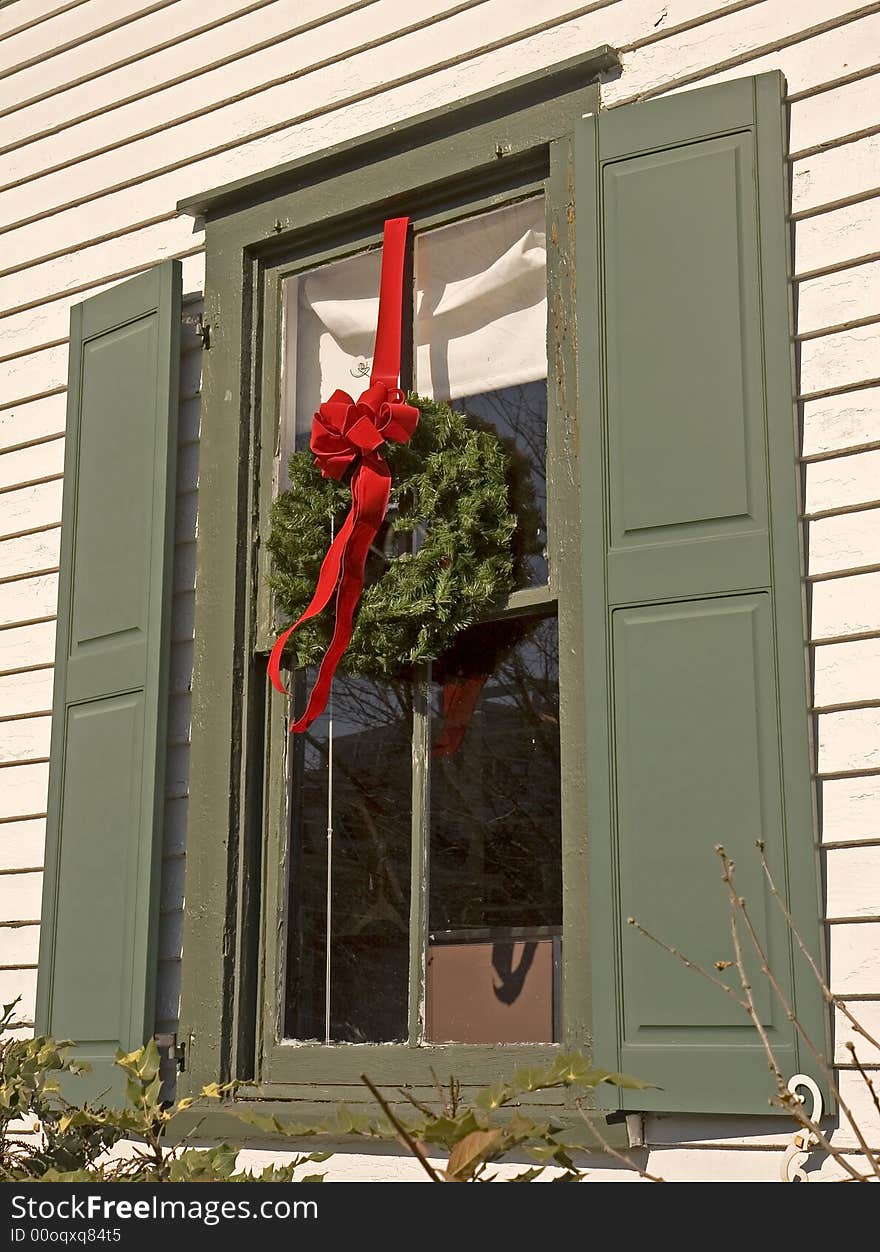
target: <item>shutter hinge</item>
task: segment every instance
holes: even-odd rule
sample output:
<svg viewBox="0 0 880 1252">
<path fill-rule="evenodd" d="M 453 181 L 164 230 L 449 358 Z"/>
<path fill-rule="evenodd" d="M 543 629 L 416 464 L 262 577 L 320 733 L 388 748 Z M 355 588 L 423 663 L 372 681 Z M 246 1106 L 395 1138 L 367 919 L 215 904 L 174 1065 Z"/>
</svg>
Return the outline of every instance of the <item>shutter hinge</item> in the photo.
<svg viewBox="0 0 880 1252">
<path fill-rule="evenodd" d="M 186 1044 L 178 1041 L 177 1033 L 154 1034 L 154 1040 L 161 1057 L 174 1063 L 178 1072 L 185 1072 L 185 1062 Z"/>
<path fill-rule="evenodd" d="M 192 327 L 195 334 L 204 350 L 210 349 L 210 328 L 209 324 L 205 322 L 201 313 L 197 314 L 183 314 L 181 320 L 183 325 Z"/>
</svg>

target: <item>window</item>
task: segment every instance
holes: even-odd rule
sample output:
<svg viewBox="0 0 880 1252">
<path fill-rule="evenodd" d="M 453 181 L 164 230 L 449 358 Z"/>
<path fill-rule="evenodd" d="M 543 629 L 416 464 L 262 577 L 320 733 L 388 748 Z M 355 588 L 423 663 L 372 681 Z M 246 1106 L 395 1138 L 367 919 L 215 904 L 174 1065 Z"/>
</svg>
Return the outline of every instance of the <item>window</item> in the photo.
<svg viewBox="0 0 880 1252">
<path fill-rule="evenodd" d="M 565 1039 L 564 1011 L 561 752 L 558 612 L 567 559 L 557 540 L 566 494 L 547 502 L 548 466 L 569 454 L 563 422 L 548 428 L 547 182 L 532 175 L 486 197 L 462 190 L 448 208 L 414 212 L 410 264 L 412 300 L 405 386 L 461 410 L 505 441 L 523 488 L 519 524 L 513 541 L 516 589 L 485 621 L 462 634 L 447 655 L 386 682 L 337 675 L 326 714 L 303 736 L 288 736 L 289 709 L 274 695 L 268 705 L 269 862 L 278 866 L 264 911 L 264 935 L 276 936 L 262 1008 L 264 1022 L 275 1023 L 265 1066 L 278 1075 L 313 1064 L 316 1074 L 352 1064 L 341 1043 L 373 1045 L 373 1064 L 412 1066 L 413 1046 L 476 1049 L 501 1046 L 530 1058 Z M 262 463 L 263 474 L 283 489 L 289 451 L 307 445 L 313 410 L 338 386 L 352 391 L 369 368 L 378 307 L 379 250 L 352 245 L 293 259 L 279 267 L 279 431 Z M 262 667 L 275 624 L 267 604 L 266 629 L 255 650 L 255 667 Z M 575 610 L 578 569 L 568 553 L 569 604 Z M 295 675 L 297 708 L 313 675 Z M 573 763 L 580 749 L 572 736 L 565 745 Z M 569 634 L 567 654 L 574 658 L 577 640 Z M 367 577 L 382 576 L 378 557 Z"/>
<path fill-rule="evenodd" d="M 523 486 L 519 524 L 513 543 L 518 588 L 531 590 L 524 603 L 515 594 L 487 620 L 464 633 L 445 657 L 387 683 L 338 676 L 326 714 L 302 737 L 290 740 L 290 835 L 283 1037 L 329 1042 L 555 1042 L 560 1036 L 559 972 L 562 914 L 558 645 L 554 594 L 548 586 L 546 474 L 546 258 L 544 198 L 540 195 L 414 234 L 413 374 L 417 393 L 450 402 L 504 440 Z M 284 371 L 289 394 L 286 447 L 304 445 L 317 403 L 359 372 L 375 331 L 379 254 L 370 251 L 284 280 L 284 297 L 290 328 L 284 338 L 295 356 Z M 425 983 L 425 1005 L 408 1000 Z M 428 926 L 411 936 L 411 918 Z"/>
<path fill-rule="evenodd" d="M 182 1029 L 190 1041 L 187 1086 L 233 1076 L 254 1080 L 251 1097 L 306 1116 L 335 1098 L 360 1099 L 359 1074 L 428 1092 L 433 1067 L 479 1084 L 522 1062 L 541 1063 L 563 1046 L 593 1050 L 597 1063 L 638 1073 L 660 1089 L 628 1096 L 627 1108 L 766 1113 L 769 1090 L 762 1049 L 723 1001 L 637 942 L 630 913 L 705 961 L 726 950 L 723 910 L 714 908 L 714 843 L 745 851 L 759 833 L 786 882 L 802 933 L 817 935 L 786 283 L 781 80 L 773 73 L 600 114 L 589 75 L 612 61 L 574 63 L 187 203 L 208 217 L 207 319 L 213 329 L 205 376 Z M 284 481 L 283 461 L 335 369 L 348 388 L 371 347 L 381 222 L 404 212 L 414 221 L 412 382 L 493 424 L 529 458 L 536 510 L 517 591 L 443 658 L 383 685 L 343 679 L 334 688 L 332 755 L 329 716 L 308 739 L 289 740 L 285 703 L 266 690 L 265 665 L 274 630 L 265 541 L 270 500 Z M 823 1008 L 791 952 L 789 992 L 821 1038 Z M 790 953 L 790 941 L 757 881 L 746 882 L 775 953 Z M 796 1035 L 769 1002 L 766 1025 L 786 1066 L 802 1068 Z M 536 336 L 536 246 L 542 223 L 546 242 L 546 340 Z M 470 318 L 473 293 L 498 316 Z"/>
</svg>

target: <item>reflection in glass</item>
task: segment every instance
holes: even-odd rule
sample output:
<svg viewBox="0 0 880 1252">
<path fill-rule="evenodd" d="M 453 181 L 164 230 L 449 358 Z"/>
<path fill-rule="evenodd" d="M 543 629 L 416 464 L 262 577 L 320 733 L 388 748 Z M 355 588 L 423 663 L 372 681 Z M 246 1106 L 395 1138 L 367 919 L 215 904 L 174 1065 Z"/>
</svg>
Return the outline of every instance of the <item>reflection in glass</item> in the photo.
<svg viewBox="0 0 880 1252">
<path fill-rule="evenodd" d="M 429 1037 L 437 1041 L 489 1042 L 520 1041 L 546 1041 L 553 1038 L 561 915 L 561 835 L 557 626 L 555 617 L 503 619 L 468 630 L 433 672 L 429 885 Z"/>
<path fill-rule="evenodd" d="M 352 1042 L 386 1042 L 407 1038 L 409 889 L 411 822 L 411 782 L 412 690 L 408 682 L 382 683 L 337 675 L 328 711 L 303 735 L 291 736 L 292 782 L 287 971 L 284 1034 L 289 1038 Z M 326 1016 L 328 847 L 332 849 L 330 904 L 329 1023 Z M 296 707 L 302 707 L 305 682 L 300 673 Z M 315 675 L 311 671 L 306 676 L 310 687 Z"/>
<path fill-rule="evenodd" d="M 543 585 L 547 583 L 546 520 L 547 329 L 545 205 L 539 196 L 417 235 L 415 250 L 414 368 L 416 392 L 441 400 L 491 426 L 508 445 L 512 459 L 521 458 L 520 474 L 514 475 L 514 502 L 520 524 L 515 542 L 518 586 Z"/>
<path fill-rule="evenodd" d="M 417 392 L 442 401 L 492 391 L 547 377 L 546 335 L 547 313 L 545 205 L 541 196 L 418 234 L 415 246 L 414 382 Z"/>
<path fill-rule="evenodd" d="M 546 523 L 547 506 L 546 485 L 547 389 L 546 378 L 533 382 L 514 385 L 497 390 L 452 400 L 452 407 L 492 426 L 503 443 L 507 446 L 512 463 L 519 459 L 518 473 L 513 476 L 511 499 L 519 524 L 514 539 L 516 586 L 546 585 L 548 578 Z"/>
</svg>

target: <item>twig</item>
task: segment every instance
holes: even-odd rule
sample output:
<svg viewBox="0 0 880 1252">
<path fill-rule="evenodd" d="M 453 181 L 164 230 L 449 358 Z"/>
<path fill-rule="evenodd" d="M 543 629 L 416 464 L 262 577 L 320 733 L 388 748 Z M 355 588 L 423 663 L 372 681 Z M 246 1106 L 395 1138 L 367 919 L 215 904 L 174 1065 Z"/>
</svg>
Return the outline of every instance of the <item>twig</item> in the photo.
<svg viewBox="0 0 880 1252">
<path fill-rule="evenodd" d="M 826 983 L 816 962 L 806 946 L 776 885 L 766 859 L 763 841 L 757 840 L 756 845 L 760 853 L 762 868 L 770 890 L 777 902 L 790 930 L 816 978 L 826 1002 L 839 1010 L 847 1019 L 856 1031 L 861 1035 L 873 1046 L 880 1049 L 880 1041 L 873 1037 L 853 1015 L 844 1001 L 832 992 Z"/>
<path fill-rule="evenodd" d="M 418 1160 L 433 1182 L 439 1182 L 444 1181 L 431 1164 L 420 1147 L 402 1122 L 396 1117 L 385 1099 L 366 1074 L 361 1074 L 361 1081 L 366 1085 L 405 1145 Z"/>
<path fill-rule="evenodd" d="M 875 1174 L 880 1174 L 880 1165 L 869 1147 L 846 1102 L 841 1095 L 832 1070 L 799 1021 L 782 988 L 769 966 L 768 959 L 749 915 L 745 900 L 737 895 L 733 881 L 734 864 L 728 857 L 724 848 L 719 846 L 717 850 L 724 868 L 723 878 L 729 892 L 731 908 L 739 911 L 759 960 L 762 972 L 768 980 L 782 1007 L 827 1079 L 833 1094 L 852 1126 L 854 1133 L 865 1156 Z M 767 1038 L 755 1010 L 750 1015 L 771 1057 L 774 1070 L 779 1071 Z M 742 981 L 744 967 L 740 971 Z"/>
<path fill-rule="evenodd" d="M 852 1057 L 853 1062 L 864 1081 L 868 1089 L 877 1113 L 880 1114 L 880 1098 L 869 1075 L 865 1070 L 861 1062 L 857 1057 L 855 1045 L 852 1041 L 847 1041 L 846 1046 Z"/>
<path fill-rule="evenodd" d="M 779 1102 L 788 1109 L 791 1115 L 802 1127 L 811 1131 L 818 1143 L 850 1176 L 846 1181 L 866 1181 L 868 1177 L 857 1172 L 839 1151 L 829 1142 L 820 1126 L 807 1117 L 799 1100 L 784 1086 L 778 1092 Z M 748 1003 L 736 995 L 735 991 L 713 975 L 701 965 L 687 957 L 678 950 L 659 939 L 631 917 L 630 922 L 639 932 L 676 958 L 684 966 L 698 973 L 708 981 L 726 992 L 749 1015 Z M 779 1069 L 773 1057 L 773 1069 L 774 1073 Z M 832 1086 L 836 1094 L 836 1087 Z"/>
<path fill-rule="evenodd" d="M 581 1100 L 577 1098 L 575 1103 L 581 1116 L 600 1143 L 604 1152 L 616 1159 L 635 1172 L 645 1180 L 655 1182 L 665 1182 L 666 1180 L 643 1169 L 610 1144 L 600 1131 L 597 1124 L 587 1116 L 582 1106 Z"/>
<path fill-rule="evenodd" d="M 397 1087 L 398 1092 L 411 1104 L 420 1112 L 424 1115 L 430 1118 L 434 1118 L 434 1111 L 427 1105 L 418 1100 L 404 1087 Z"/>
<path fill-rule="evenodd" d="M 666 943 L 649 931 L 634 917 L 628 917 L 628 924 L 676 959 L 687 968 L 694 970 L 734 999 L 743 1009 L 747 1008 L 746 1002 L 737 996 L 735 990 L 700 964 L 687 957 L 678 949 Z"/>
<path fill-rule="evenodd" d="M 753 996 L 751 984 L 746 970 L 736 922 L 737 906 L 744 907 L 744 903 L 734 892 L 731 874 L 732 864 L 727 858 L 723 848 L 718 848 L 724 868 L 724 880 L 730 892 L 730 923 L 736 966 L 740 981 L 747 1003 L 747 1011 L 763 1044 L 769 1067 L 774 1076 L 777 1087 L 780 1091 L 786 1090 L 786 1084 L 773 1052 L 768 1036 L 758 1013 Z"/>
</svg>

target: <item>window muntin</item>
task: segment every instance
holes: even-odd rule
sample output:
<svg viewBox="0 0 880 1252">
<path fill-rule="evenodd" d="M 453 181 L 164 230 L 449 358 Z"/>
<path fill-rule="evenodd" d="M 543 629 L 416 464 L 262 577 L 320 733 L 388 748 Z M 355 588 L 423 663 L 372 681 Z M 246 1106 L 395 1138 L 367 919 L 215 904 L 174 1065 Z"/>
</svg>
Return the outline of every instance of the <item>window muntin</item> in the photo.
<svg viewBox="0 0 880 1252">
<path fill-rule="evenodd" d="M 546 529 L 547 307 L 545 205 L 541 196 L 418 234 L 414 244 L 414 389 L 420 394 L 451 402 L 453 407 L 490 424 L 529 470 L 524 476 L 535 498 L 524 502 L 517 540 L 518 586 L 547 583 Z"/>
<path fill-rule="evenodd" d="M 328 714 L 288 750 L 291 779 L 286 972 L 281 1037 L 322 1042 L 421 1042 L 441 1034 L 465 1042 L 549 1042 L 558 1037 L 561 906 L 559 735 L 555 603 L 547 589 L 546 510 L 546 253 L 543 197 L 536 197 L 415 236 L 413 348 L 415 387 L 493 426 L 520 463 L 524 505 L 515 544 L 518 587 L 533 586 L 529 608 L 547 604 L 542 618 L 519 618 L 510 606 L 499 606 L 499 618 L 461 637 L 449 656 L 388 686 L 338 676 Z M 379 254 L 372 251 L 287 278 L 284 291 L 286 361 L 284 366 L 281 450 L 305 446 L 315 406 L 338 386 L 356 395 L 366 385 L 378 306 Z M 484 769 L 515 721 L 517 763 L 526 771 L 516 788 L 527 794 L 512 807 L 519 817 L 501 832 L 486 833 L 505 818 L 481 797 L 470 835 L 470 864 L 488 866 L 487 881 L 471 881 L 455 866 L 451 786 L 465 786 L 477 797 L 485 788 Z M 409 753 L 406 699 L 422 700 L 437 749 L 449 728 L 442 701 L 463 671 L 486 670 L 455 750 L 428 762 L 418 749 L 419 725 Z M 407 915 L 409 882 L 403 869 L 425 853 L 437 885 L 430 899 L 432 933 L 410 938 L 400 923 Z M 442 893 L 494 904 L 474 907 L 474 926 L 436 910 Z M 411 1002 L 420 982 L 426 977 L 428 1026 L 410 1002 L 407 1033 L 406 974 Z M 431 792 L 438 781 L 436 810 L 430 800 L 422 817 L 411 797 Z M 467 994 L 454 971 L 455 959 L 474 972 Z M 501 689 L 512 679 L 519 682 L 521 702 Z M 495 762 L 496 788 L 503 785 L 505 766 Z M 453 981 L 432 976 L 442 966 L 453 970 Z M 450 1013 L 454 1000 L 469 1005 L 463 1016 Z M 357 705 L 384 709 L 377 721 Z M 430 871 L 421 889 L 428 910 Z"/>
<path fill-rule="evenodd" d="M 561 826 L 558 652 L 557 617 L 512 617 L 486 622 L 462 634 L 449 654 L 432 667 L 427 990 L 427 1038 L 435 1042 L 551 1042 L 559 1037 L 557 981 L 562 929 Z"/>
<path fill-rule="evenodd" d="M 411 803 L 412 684 L 404 679 L 392 684 L 338 674 L 325 712 L 303 735 L 291 736 L 291 821 L 287 969 L 284 1032 L 286 1037 L 341 1042 L 404 1042 L 407 1032 Z M 293 696 L 301 705 L 315 678 L 315 670 L 298 674 Z"/>
</svg>

